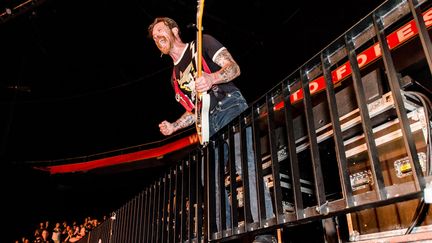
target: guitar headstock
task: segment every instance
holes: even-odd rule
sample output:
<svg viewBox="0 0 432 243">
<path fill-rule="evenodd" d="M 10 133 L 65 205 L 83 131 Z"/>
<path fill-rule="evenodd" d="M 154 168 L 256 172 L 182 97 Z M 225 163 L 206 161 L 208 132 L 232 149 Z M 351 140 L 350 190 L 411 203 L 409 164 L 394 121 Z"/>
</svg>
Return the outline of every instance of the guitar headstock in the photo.
<svg viewBox="0 0 432 243">
<path fill-rule="evenodd" d="M 202 22 L 204 7 L 204 0 L 197 0 L 197 13 L 196 26 L 198 31 L 201 31 L 202 29 Z"/>
</svg>

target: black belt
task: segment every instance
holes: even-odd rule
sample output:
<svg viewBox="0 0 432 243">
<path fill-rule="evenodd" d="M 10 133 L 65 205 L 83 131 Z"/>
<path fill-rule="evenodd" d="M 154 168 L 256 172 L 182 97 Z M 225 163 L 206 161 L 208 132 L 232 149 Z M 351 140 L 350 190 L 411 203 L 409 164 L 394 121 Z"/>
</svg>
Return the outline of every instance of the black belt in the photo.
<svg viewBox="0 0 432 243">
<path fill-rule="evenodd" d="M 227 93 L 227 92 L 221 89 L 216 85 L 214 85 L 211 89 L 211 91 L 218 102 L 222 100 L 226 97 Z"/>
</svg>

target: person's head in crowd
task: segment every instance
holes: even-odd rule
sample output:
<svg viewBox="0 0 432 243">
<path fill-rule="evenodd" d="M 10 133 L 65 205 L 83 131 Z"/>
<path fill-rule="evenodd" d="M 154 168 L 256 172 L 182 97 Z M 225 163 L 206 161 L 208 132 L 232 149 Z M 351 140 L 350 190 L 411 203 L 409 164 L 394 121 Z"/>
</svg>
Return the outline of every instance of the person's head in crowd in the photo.
<svg viewBox="0 0 432 243">
<path fill-rule="evenodd" d="M 44 240 L 46 241 L 50 238 L 47 237 L 49 237 L 49 233 L 48 230 L 44 229 L 46 230 L 43 230 L 41 235 Z"/>
</svg>

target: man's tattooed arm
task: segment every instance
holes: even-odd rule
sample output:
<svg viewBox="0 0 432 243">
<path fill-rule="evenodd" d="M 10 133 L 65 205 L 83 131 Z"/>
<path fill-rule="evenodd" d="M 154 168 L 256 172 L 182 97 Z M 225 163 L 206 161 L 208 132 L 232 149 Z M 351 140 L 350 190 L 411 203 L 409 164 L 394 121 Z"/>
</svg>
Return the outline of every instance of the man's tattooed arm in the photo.
<svg viewBox="0 0 432 243">
<path fill-rule="evenodd" d="M 175 131 L 179 130 L 180 129 L 185 128 L 195 123 L 195 114 L 194 114 L 190 112 L 185 112 L 178 120 L 173 123 L 172 122 Z"/>
<path fill-rule="evenodd" d="M 240 69 L 238 65 L 233 58 L 229 52 L 226 48 L 223 48 L 214 58 L 214 62 L 218 64 L 221 68 L 220 70 L 214 73 L 212 73 L 213 80 L 213 84 L 225 83 L 229 82 L 240 75 Z"/>
</svg>

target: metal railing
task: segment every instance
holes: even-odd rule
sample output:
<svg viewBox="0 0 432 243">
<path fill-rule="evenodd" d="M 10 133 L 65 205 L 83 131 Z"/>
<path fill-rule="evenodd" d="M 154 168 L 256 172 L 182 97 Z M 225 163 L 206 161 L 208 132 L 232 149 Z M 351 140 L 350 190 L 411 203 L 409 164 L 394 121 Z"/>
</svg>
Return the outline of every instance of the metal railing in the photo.
<svg viewBox="0 0 432 243">
<path fill-rule="evenodd" d="M 386 212 L 397 212 L 385 206 L 407 203 L 421 204 L 423 192 L 430 182 L 430 107 L 421 100 L 430 95 L 429 91 L 432 69 L 432 47 L 428 31 L 432 22 L 430 1 L 411 1 L 389 0 L 381 5 L 251 105 L 248 109 L 213 136 L 208 146 L 196 149 L 138 195 L 112 214 L 111 218 L 86 236 L 81 242 L 193 242 L 226 241 L 258 234 L 273 233 L 277 230 L 315 222 L 322 222 L 323 241 L 334 242 L 343 237 L 333 232 L 345 230 L 350 240 L 360 240 L 372 230 L 362 224 L 362 211 L 371 216 L 371 209 L 378 211 L 385 207 Z M 400 221 L 392 223 L 397 229 L 410 228 L 409 223 Z M 347 221 L 345 227 L 337 220 Z M 386 230 L 383 225 L 377 227 Z M 412 75 L 420 80 L 413 80 Z"/>
</svg>

